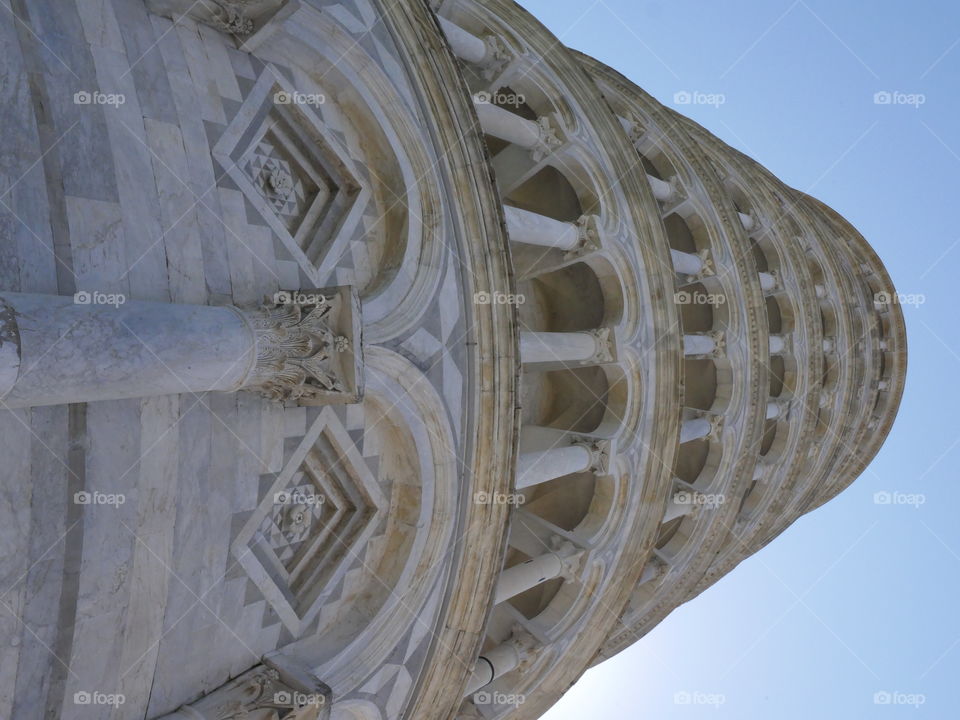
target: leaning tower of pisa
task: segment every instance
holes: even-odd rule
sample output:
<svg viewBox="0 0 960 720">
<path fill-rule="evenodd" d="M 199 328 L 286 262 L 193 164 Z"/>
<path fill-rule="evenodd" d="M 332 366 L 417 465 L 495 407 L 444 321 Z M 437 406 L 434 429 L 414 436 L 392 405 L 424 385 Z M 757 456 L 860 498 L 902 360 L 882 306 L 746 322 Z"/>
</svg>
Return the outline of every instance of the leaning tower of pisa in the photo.
<svg viewBox="0 0 960 720">
<path fill-rule="evenodd" d="M 7 464 L 1 503 L 0 717 L 304 720 L 531 720 L 541 716 L 583 673 L 633 643 L 788 527 L 847 487 L 872 460 L 893 425 L 907 370 L 904 322 L 889 276 L 868 242 L 842 217 L 646 93 L 630 78 L 564 45 L 521 7 L 507 0 L 15 0 L 0 32 L 4 69 L 0 86 L 0 435 Z"/>
</svg>

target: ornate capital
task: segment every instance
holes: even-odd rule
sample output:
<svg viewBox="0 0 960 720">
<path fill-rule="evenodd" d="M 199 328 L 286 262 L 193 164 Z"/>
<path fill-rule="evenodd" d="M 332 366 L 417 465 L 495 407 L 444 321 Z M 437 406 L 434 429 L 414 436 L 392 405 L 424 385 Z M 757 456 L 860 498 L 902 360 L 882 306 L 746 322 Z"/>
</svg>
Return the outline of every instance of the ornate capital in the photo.
<svg viewBox="0 0 960 720">
<path fill-rule="evenodd" d="M 305 668 L 293 673 L 262 664 L 257 666 L 189 705 L 185 705 L 161 720 L 272 720 L 281 717 L 287 720 L 327 720 L 331 715 L 332 693 L 330 688 L 316 678 Z"/>
<path fill-rule="evenodd" d="M 614 345 L 612 332 L 610 328 L 600 328 L 587 331 L 594 337 L 597 349 L 594 356 L 588 360 L 583 362 L 583 364 L 593 364 L 613 362 L 614 358 Z"/>
<path fill-rule="evenodd" d="M 256 363 L 243 388 L 258 391 L 269 399 L 284 401 L 293 400 L 305 404 L 358 402 L 362 394 L 361 379 L 361 348 L 359 344 L 359 305 L 350 288 L 280 292 L 259 309 L 244 313 L 256 334 Z"/>
<path fill-rule="evenodd" d="M 609 470 L 611 447 L 610 441 L 587 438 L 577 438 L 572 441 L 572 445 L 580 446 L 585 448 L 590 452 L 591 460 L 589 471 L 598 474 L 606 474 Z"/>
<path fill-rule="evenodd" d="M 566 582 L 576 582 L 582 567 L 585 556 L 584 552 L 579 552 L 577 547 L 571 541 L 559 536 L 551 536 L 550 541 L 551 549 L 561 560 L 562 569 L 560 575 Z"/>
<path fill-rule="evenodd" d="M 487 47 L 487 53 L 482 72 L 482 76 L 488 80 L 492 80 L 502 73 L 505 68 L 512 60 L 514 56 L 512 52 L 498 35 L 491 34 L 484 37 L 483 39 Z"/>
<path fill-rule="evenodd" d="M 250 35 L 265 22 L 268 17 L 286 4 L 286 0 L 147 0 L 147 7 L 153 13 L 172 18 L 175 22 L 184 16 L 188 16 L 199 22 L 206 24 L 222 32 L 242 38 Z"/>
<path fill-rule="evenodd" d="M 600 239 L 599 216 L 592 214 L 580 216 L 576 222 L 578 232 L 577 243 L 577 247 L 564 253 L 564 259 L 572 259 L 577 258 L 600 249 Z"/>
<path fill-rule="evenodd" d="M 540 136 L 538 144 L 531 151 L 532 158 L 534 162 L 539 162 L 552 153 L 564 143 L 559 127 L 554 119 L 548 116 L 540 116 L 537 121 L 540 129 Z"/>
</svg>

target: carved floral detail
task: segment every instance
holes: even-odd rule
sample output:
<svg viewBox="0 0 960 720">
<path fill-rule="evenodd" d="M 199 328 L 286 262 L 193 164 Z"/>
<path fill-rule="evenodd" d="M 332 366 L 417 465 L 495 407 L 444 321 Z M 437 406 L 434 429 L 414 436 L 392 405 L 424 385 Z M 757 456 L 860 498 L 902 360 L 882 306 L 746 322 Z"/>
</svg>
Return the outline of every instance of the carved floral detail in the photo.
<svg viewBox="0 0 960 720">
<path fill-rule="evenodd" d="M 350 348 L 349 338 L 334 333 L 331 329 L 333 317 L 339 310 L 339 300 L 321 297 L 315 305 L 295 303 L 280 305 L 269 303 L 248 315 L 256 334 L 257 357 L 255 370 L 247 385 L 258 390 L 269 399 L 286 401 L 312 397 L 321 393 L 344 391 L 344 385 L 336 370 L 334 356 Z"/>
</svg>

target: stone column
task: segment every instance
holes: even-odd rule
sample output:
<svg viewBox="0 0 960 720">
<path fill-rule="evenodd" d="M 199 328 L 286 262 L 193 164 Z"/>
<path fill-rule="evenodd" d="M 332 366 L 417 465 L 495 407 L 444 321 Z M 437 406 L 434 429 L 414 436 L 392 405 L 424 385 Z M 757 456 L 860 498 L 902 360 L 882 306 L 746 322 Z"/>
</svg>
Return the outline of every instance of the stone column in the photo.
<svg viewBox="0 0 960 720">
<path fill-rule="evenodd" d="M 577 224 L 559 221 L 540 214 L 505 205 L 504 210 L 509 237 L 513 241 L 547 247 L 553 247 L 568 251 L 576 249 L 581 243 L 581 231 Z"/>
<path fill-rule="evenodd" d="M 698 333 L 686 334 L 683 336 L 684 352 L 685 356 L 710 355 L 716 354 L 720 350 L 721 344 L 721 338 L 720 333 Z"/>
<path fill-rule="evenodd" d="M 440 26 L 446 36 L 454 55 L 466 62 L 476 65 L 484 70 L 483 75 L 488 79 L 500 72 L 510 59 L 510 53 L 500 38 L 495 36 L 479 37 L 441 16 L 437 15 Z"/>
<path fill-rule="evenodd" d="M 517 628 L 510 639 L 486 652 L 479 657 L 474 667 L 473 674 L 468 682 L 465 695 L 469 695 L 484 687 L 503 675 L 515 669 L 529 656 L 536 642 L 528 633 Z"/>
<path fill-rule="evenodd" d="M 714 434 L 719 430 L 720 420 L 720 416 L 714 416 L 710 418 L 704 417 L 691 418 L 682 422 L 679 440 L 681 444 L 687 442 L 698 439 L 705 438 Z"/>
<path fill-rule="evenodd" d="M 670 252 L 673 265 L 676 272 L 684 275 L 693 276 L 699 275 L 704 268 L 704 261 L 702 257 L 696 254 L 679 251 L 671 249 Z"/>
<path fill-rule="evenodd" d="M 518 457 L 516 488 L 521 489 L 532 486 L 574 473 L 590 471 L 600 473 L 607 473 L 609 464 L 609 442 L 601 440 L 578 439 L 568 446 L 556 447 L 541 451 L 523 453 Z"/>
<path fill-rule="evenodd" d="M 758 273 L 762 290 L 768 292 L 774 290 L 777 286 L 777 280 L 775 274 L 768 272 L 762 272 Z"/>
<path fill-rule="evenodd" d="M 577 332 L 539 332 L 521 331 L 520 336 L 521 359 L 525 363 L 561 362 L 584 364 L 610 362 L 613 357 L 611 348 L 609 328 L 589 331 Z"/>
<path fill-rule="evenodd" d="M 537 163 L 562 143 L 556 128 L 546 116 L 541 117 L 536 121 L 529 120 L 489 102 L 475 101 L 474 105 L 483 131 L 488 134 L 531 151 L 534 159 Z"/>
<path fill-rule="evenodd" d="M 775 334 L 769 336 L 769 351 L 770 355 L 776 355 L 783 354 L 786 348 L 786 341 L 783 335 Z"/>
<path fill-rule="evenodd" d="M 681 194 L 676 184 L 676 180 L 665 181 L 647 173 L 647 179 L 651 187 L 655 199 L 661 202 L 671 202 L 679 198 Z"/>
<path fill-rule="evenodd" d="M 308 404 L 358 401 L 361 392 L 360 351 L 351 344 L 358 335 L 359 307 L 349 287 L 302 294 L 309 302 L 271 303 L 257 310 L 121 300 L 118 296 L 80 293 L 73 297 L 0 292 L 0 407 L 14 408 L 153 396 L 189 392 L 254 390 L 276 400 L 298 400 Z M 277 299 L 292 298 L 290 294 L 279 293 Z"/>
<path fill-rule="evenodd" d="M 555 543 L 556 549 L 502 571 L 496 589 L 494 603 L 499 604 L 547 581 L 565 575 L 570 575 L 576 563 L 575 554 L 576 550 L 572 543 L 558 539 Z"/>
</svg>

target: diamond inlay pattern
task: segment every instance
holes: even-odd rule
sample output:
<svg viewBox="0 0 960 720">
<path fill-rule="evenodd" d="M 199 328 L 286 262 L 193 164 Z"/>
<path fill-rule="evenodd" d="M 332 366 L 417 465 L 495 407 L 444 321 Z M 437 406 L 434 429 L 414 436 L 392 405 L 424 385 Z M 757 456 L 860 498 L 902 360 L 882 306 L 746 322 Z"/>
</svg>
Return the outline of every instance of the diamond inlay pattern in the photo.
<svg viewBox="0 0 960 720">
<path fill-rule="evenodd" d="M 378 484 L 334 411 L 327 407 L 318 417 L 239 534 L 232 547 L 233 553 L 286 626 L 295 634 L 315 617 L 329 594 L 346 571 L 351 557 L 363 548 L 374 530 L 378 514 L 385 503 Z"/>
</svg>

